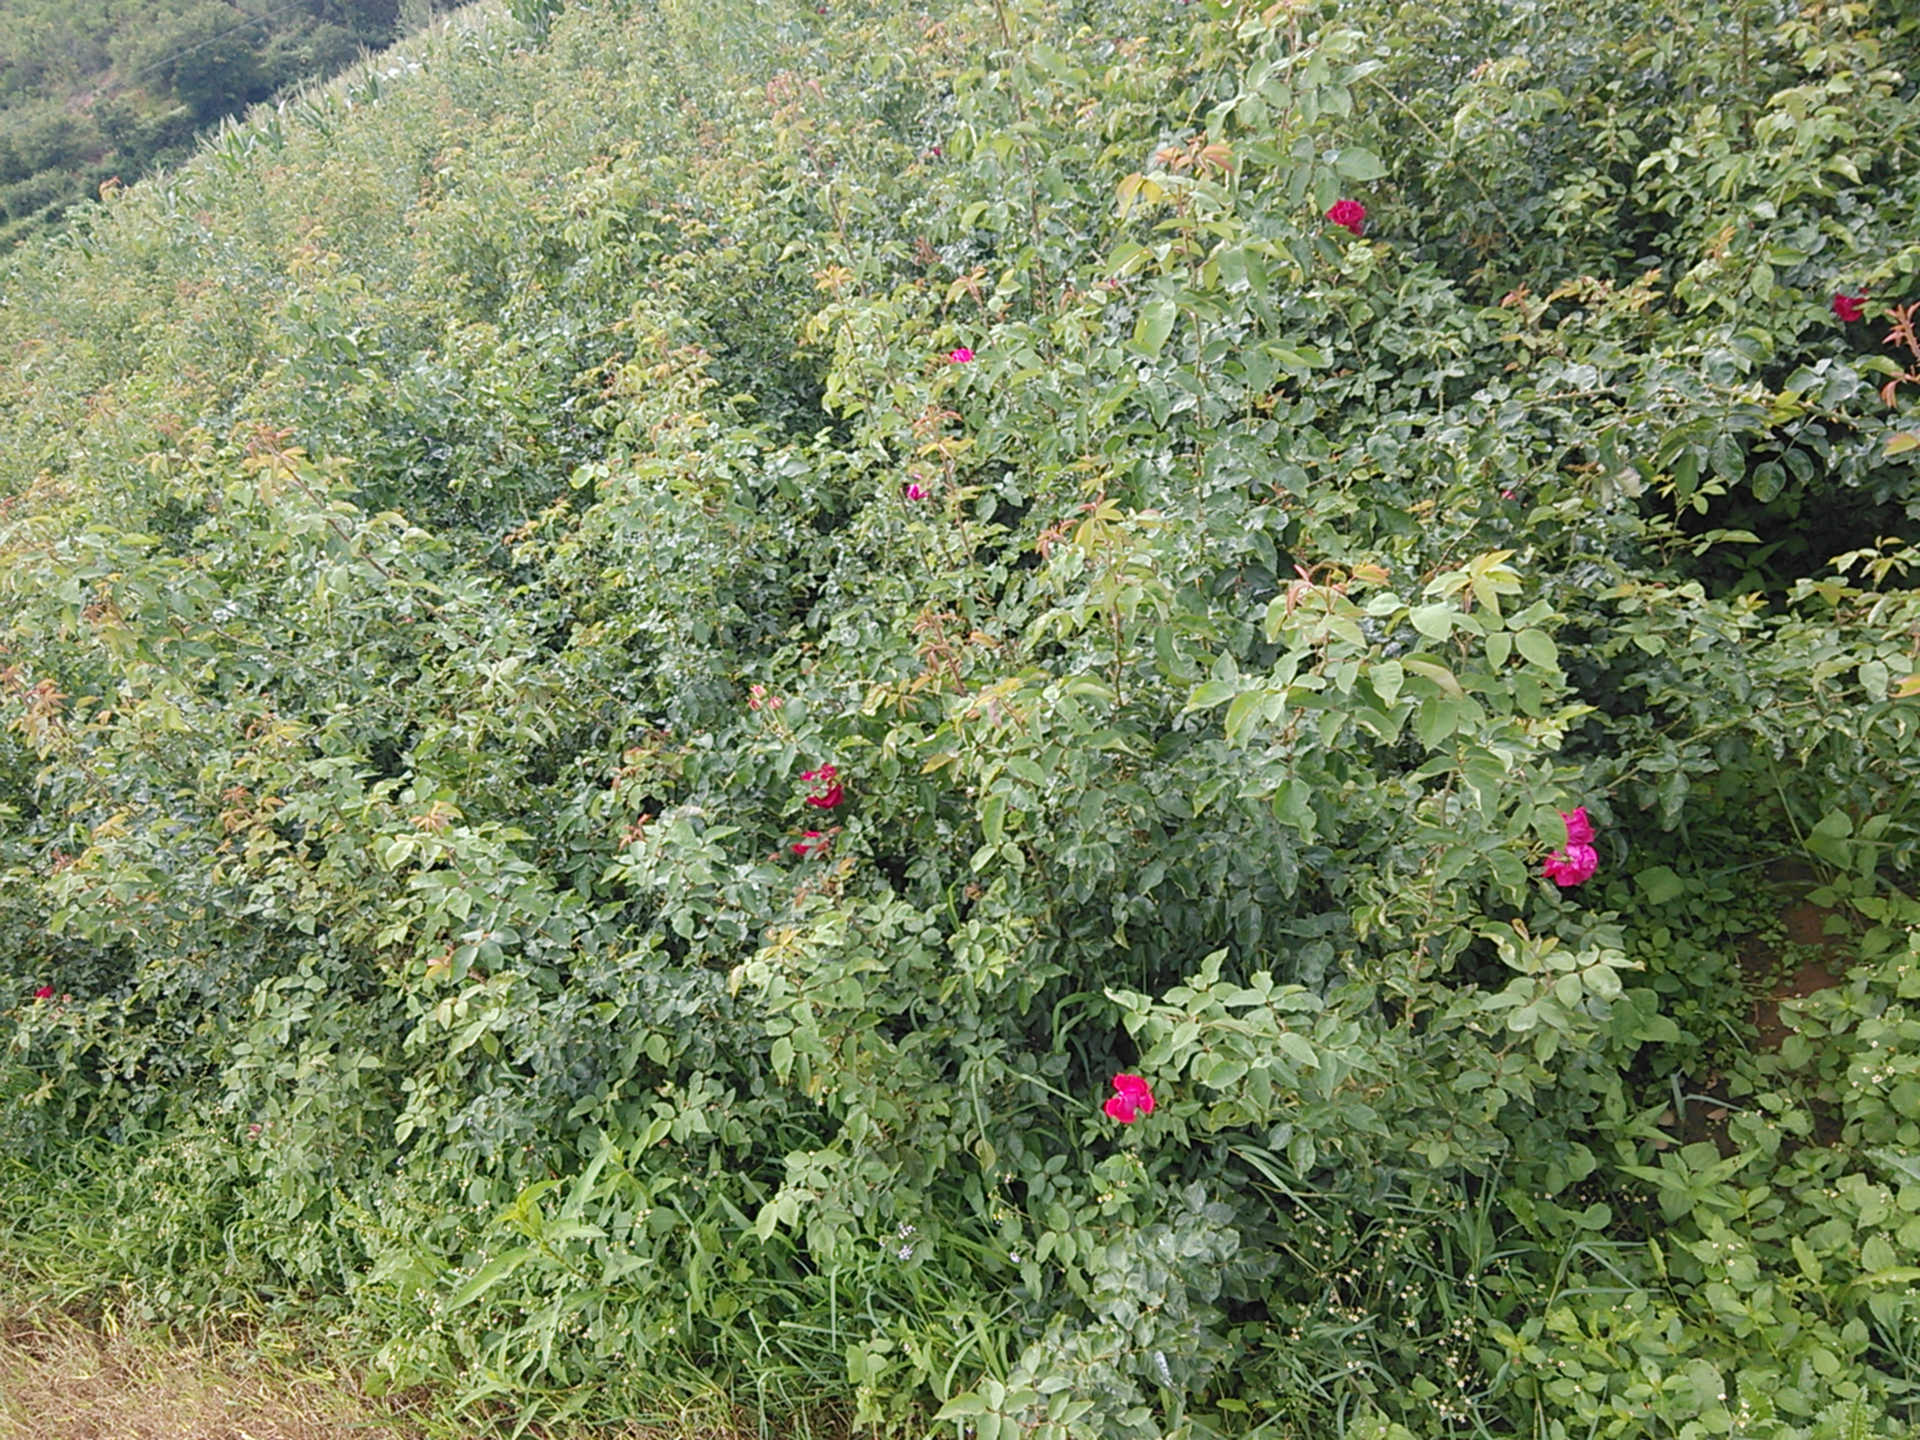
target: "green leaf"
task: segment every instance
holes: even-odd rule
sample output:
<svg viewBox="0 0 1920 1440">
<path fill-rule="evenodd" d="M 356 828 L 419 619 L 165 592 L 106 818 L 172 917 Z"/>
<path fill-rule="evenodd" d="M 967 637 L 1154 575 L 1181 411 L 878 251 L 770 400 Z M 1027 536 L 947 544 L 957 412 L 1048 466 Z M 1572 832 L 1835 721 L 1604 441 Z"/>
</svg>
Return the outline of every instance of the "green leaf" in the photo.
<svg viewBox="0 0 1920 1440">
<path fill-rule="evenodd" d="M 1850 838 L 1854 832 L 1852 819 L 1845 811 L 1835 808 L 1823 815 L 1813 828 L 1813 834 L 1825 838 Z"/>
<path fill-rule="evenodd" d="M 1409 618 L 1415 629 L 1430 639 L 1445 640 L 1451 633 L 1458 610 L 1451 604 L 1444 601 L 1415 607 L 1411 612 Z"/>
<path fill-rule="evenodd" d="M 1497 755 L 1478 748 L 1466 760 L 1462 768 L 1463 776 L 1467 784 L 1474 792 L 1482 810 L 1490 815 L 1497 807 L 1497 801 L 1509 773 Z"/>
<path fill-rule="evenodd" d="M 1827 812 L 1807 835 L 1806 848 L 1818 858 L 1840 868 L 1847 869 L 1853 866 L 1856 848 L 1852 842 L 1853 822 L 1845 812 L 1837 808 Z"/>
<path fill-rule="evenodd" d="M 486 1263 L 447 1300 L 447 1308 L 451 1310 L 462 1308 L 508 1277 L 533 1254 L 532 1249 L 523 1247 L 505 1253 Z"/>
<path fill-rule="evenodd" d="M 1737 482 L 1745 477 L 1745 453 L 1737 436 L 1723 432 L 1714 437 L 1709 448 L 1709 459 L 1712 470 L 1717 477 L 1730 483 Z"/>
<path fill-rule="evenodd" d="M 1333 167 L 1340 176 L 1348 180 L 1361 182 L 1375 180 L 1385 175 L 1387 170 L 1380 158 L 1371 151 L 1358 147 L 1342 147 L 1333 157 Z"/>
<path fill-rule="evenodd" d="M 1422 702 L 1414 718 L 1414 733 L 1419 742 L 1428 749 L 1434 749 L 1455 733 L 1460 717 L 1458 702 L 1444 697 L 1433 696 Z"/>
<path fill-rule="evenodd" d="M 1309 783 L 1291 776 L 1276 787 L 1272 805 L 1273 812 L 1277 819 L 1296 828 L 1304 835 L 1310 837 L 1315 833 L 1317 818 L 1311 804 L 1311 788 Z"/>
<path fill-rule="evenodd" d="M 1309 1068 L 1318 1068 L 1320 1063 L 1318 1055 L 1309 1041 L 1296 1032 L 1283 1030 L 1277 1034 L 1275 1042 L 1278 1049 L 1297 1064 Z"/>
<path fill-rule="evenodd" d="M 1455 698 L 1465 698 L 1465 691 L 1459 681 L 1447 667 L 1429 659 L 1409 656 L 1403 663 L 1404 669 L 1408 674 L 1432 683 L 1445 693 Z"/>
<path fill-rule="evenodd" d="M 1884 1233 L 1875 1232 L 1863 1242 L 1860 1259 L 1861 1268 L 1869 1272 L 1885 1272 L 1896 1268 L 1899 1255 Z"/>
<path fill-rule="evenodd" d="M 1230 700 L 1238 694 L 1241 688 L 1237 679 L 1214 679 L 1205 682 L 1196 687 L 1189 697 L 1185 708 L 1189 711 L 1208 709 Z"/>
<path fill-rule="evenodd" d="M 951 1399 L 939 1410 L 934 1418 L 939 1421 L 982 1416 L 988 1412 L 988 1402 L 976 1392 L 968 1391 Z"/>
<path fill-rule="evenodd" d="M 1522 631 L 1514 637 L 1515 646 L 1527 661 L 1542 668 L 1556 669 L 1558 665 L 1557 647 L 1551 637 L 1541 630 L 1531 629 Z"/>
<path fill-rule="evenodd" d="M 1210 1089 L 1225 1090 L 1237 1084 L 1248 1073 L 1249 1067 L 1246 1061 L 1225 1057 L 1216 1057 L 1207 1066 L 1202 1080 Z"/>
<path fill-rule="evenodd" d="M 1664 865 L 1657 865 L 1637 872 L 1633 878 L 1650 903 L 1657 905 L 1670 902 L 1685 891 L 1685 884 L 1672 869 Z"/>
<path fill-rule="evenodd" d="M 1228 708 L 1224 723 L 1225 736 L 1229 743 L 1237 743 L 1242 733 L 1256 719 L 1269 696 L 1259 691 L 1246 691 L 1238 696 Z"/>
<path fill-rule="evenodd" d="M 1002 841 L 1006 799 L 1005 795 L 996 793 L 986 797 L 981 806 L 982 833 L 987 843 L 997 845 Z"/>
<path fill-rule="evenodd" d="M 1007 757 L 1007 769 L 1017 777 L 1036 787 L 1044 786 L 1047 782 L 1046 772 L 1029 757 L 1018 755 Z"/>
<path fill-rule="evenodd" d="M 1137 320 L 1134 333 L 1134 344 L 1149 355 L 1158 355 L 1171 333 L 1177 317 L 1177 310 L 1172 300 L 1157 297 L 1146 302 Z"/>
</svg>

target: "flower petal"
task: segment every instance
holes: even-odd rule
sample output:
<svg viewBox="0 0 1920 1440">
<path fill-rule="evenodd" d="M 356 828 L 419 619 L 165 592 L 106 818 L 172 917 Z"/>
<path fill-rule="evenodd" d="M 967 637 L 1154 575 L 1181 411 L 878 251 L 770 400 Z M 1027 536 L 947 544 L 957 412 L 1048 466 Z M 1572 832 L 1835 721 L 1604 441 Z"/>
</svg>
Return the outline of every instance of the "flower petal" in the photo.
<svg viewBox="0 0 1920 1440">
<path fill-rule="evenodd" d="M 1565 850 L 1553 853 L 1543 865 L 1543 875 L 1562 888 L 1569 888 L 1583 883 L 1595 873 L 1598 861 L 1597 852 L 1591 845 L 1570 843 Z"/>
<path fill-rule="evenodd" d="M 1114 1076 L 1111 1080 L 1119 1098 L 1123 1098 L 1142 1114 L 1151 1114 L 1156 1106 L 1149 1084 L 1140 1076 L 1122 1073 Z"/>
<path fill-rule="evenodd" d="M 1568 843 L 1574 845 L 1590 846 L 1594 839 L 1594 831 L 1584 806 L 1560 813 L 1566 829 Z"/>
</svg>

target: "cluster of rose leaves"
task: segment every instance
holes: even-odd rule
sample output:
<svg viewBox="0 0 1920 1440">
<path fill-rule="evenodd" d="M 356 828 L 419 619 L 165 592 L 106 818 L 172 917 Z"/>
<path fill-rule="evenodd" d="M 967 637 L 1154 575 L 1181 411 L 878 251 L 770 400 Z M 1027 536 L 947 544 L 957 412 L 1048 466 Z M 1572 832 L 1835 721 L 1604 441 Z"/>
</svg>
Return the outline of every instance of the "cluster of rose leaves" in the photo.
<svg viewBox="0 0 1920 1440">
<path fill-rule="evenodd" d="M 1560 813 L 1566 832 L 1565 848 L 1552 852 L 1543 864 L 1543 876 L 1562 888 L 1572 888 L 1591 878 L 1599 864 L 1593 827 L 1584 806 Z M 1130 1124 L 1154 1111 L 1155 1101 L 1148 1083 L 1139 1076 L 1121 1073 L 1111 1078 L 1115 1093 L 1103 1104 L 1104 1113 L 1121 1124 Z M 808 808 L 835 810 L 845 801 L 845 790 L 834 764 L 825 764 L 802 773 L 801 779 L 809 788 L 803 799 Z M 1327 209 L 1326 220 L 1360 238 L 1364 236 L 1368 212 L 1362 203 L 1344 197 Z M 1866 292 L 1857 294 L 1833 293 L 1831 311 L 1842 323 L 1856 323 L 1865 317 Z M 802 860 L 826 856 L 832 846 L 831 834 L 810 828 L 789 849 Z M 947 352 L 943 358 L 952 365 L 972 364 L 976 352 L 962 345 Z M 904 486 L 904 495 L 910 502 L 929 499 L 931 491 L 917 479 Z M 763 687 L 755 686 L 753 709 L 780 703 L 764 694 Z M 32 993 L 36 1001 L 48 1001 L 56 995 L 53 986 L 44 984 Z"/>
<path fill-rule="evenodd" d="M 1599 865 L 1592 825 L 1583 806 L 1561 814 L 1567 833 L 1567 848 L 1552 853 L 1543 866 L 1543 876 L 1565 889 L 1589 880 Z M 1130 1124 L 1154 1111 L 1155 1103 L 1151 1088 L 1142 1077 L 1122 1073 L 1112 1077 L 1115 1094 L 1104 1103 L 1104 1113 L 1121 1124 Z M 837 809 L 845 800 L 845 790 L 832 763 L 803 772 L 800 778 L 809 788 L 803 799 L 806 806 L 823 810 Z M 1357 237 L 1363 236 L 1368 212 L 1359 201 L 1341 199 L 1328 210 L 1326 219 Z M 804 860 L 826 856 L 832 846 L 831 834 L 809 829 L 788 848 Z M 976 352 L 962 345 L 947 352 L 943 358 L 953 365 L 971 364 Z M 904 487 L 903 493 L 909 501 L 925 500 L 931 493 L 917 478 Z M 1844 318 L 1841 302 L 1849 297 L 1835 295 L 1834 310 Z M 756 692 L 754 709 L 767 702 L 765 696 Z"/>
</svg>

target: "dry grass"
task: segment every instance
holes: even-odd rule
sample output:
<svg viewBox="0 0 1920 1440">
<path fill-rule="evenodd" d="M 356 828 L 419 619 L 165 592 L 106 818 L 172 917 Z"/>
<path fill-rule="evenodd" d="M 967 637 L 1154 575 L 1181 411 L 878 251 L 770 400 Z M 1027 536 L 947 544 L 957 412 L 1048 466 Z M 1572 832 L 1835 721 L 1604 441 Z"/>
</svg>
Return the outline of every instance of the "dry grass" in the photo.
<svg viewBox="0 0 1920 1440">
<path fill-rule="evenodd" d="M 269 1360 L 237 1344 L 201 1348 L 153 1330 L 110 1334 L 59 1313 L 36 1308 L 27 1313 L 0 1311 L 0 1440 L 456 1440 L 480 1440 L 484 1431 L 463 1426 L 417 1392 L 413 1404 L 368 1396 L 347 1373 Z M 716 1420 L 710 1410 L 667 1429 L 638 1425 L 578 1432 L 529 1429 L 530 1440 L 658 1440 L 749 1440 L 756 1430 Z"/>
<path fill-rule="evenodd" d="M 107 1336 L 65 1317 L 39 1315 L 0 1319 L 0 1440 L 348 1440 L 420 1440 L 424 1432 L 393 1408 L 360 1393 L 347 1378 L 329 1373 L 290 1374 L 234 1356 L 213 1356 L 150 1334 Z"/>
</svg>

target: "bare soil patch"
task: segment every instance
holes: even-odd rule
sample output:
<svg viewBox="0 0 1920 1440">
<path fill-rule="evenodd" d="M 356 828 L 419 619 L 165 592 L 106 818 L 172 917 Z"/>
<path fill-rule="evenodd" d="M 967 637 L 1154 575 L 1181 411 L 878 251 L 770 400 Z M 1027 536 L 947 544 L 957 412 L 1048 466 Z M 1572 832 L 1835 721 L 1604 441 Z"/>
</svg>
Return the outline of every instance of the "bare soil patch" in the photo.
<svg viewBox="0 0 1920 1440">
<path fill-rule="evenodd" d="M 1780 1016 L 1780 1005 L 1842 983 L 1849 940 L 1839 913 L 1799 897 L 1782 912 L 1786 942 L 1797 951 L 1799 962 L 1789 973 L 1779 953 L 1757 938 L 1749 941 L 1741 953 L 1741 964 L 1754 997 L 1752 1015 L 1760 1047 L 1775 1051 L 1791 1032 Z M 1812 883 L 1812 876 L 1798 869 L 1775 876 L 1789 894 L 1803 895 Z"/>
<path fill-rule="evenodd" d="M 348 1440 L 421 1440 L 424 1431 L 334 1373 L 286 1374 L 239 1362 L 238 1357 L 212 1357 L 192 1347 L 167 1343 L 154 1336 L 109 1336 L 66 1317 L 37 1315 L 0 1320 L 0 1440 Z"/>
<path fill-rule="evenodd" d="M 461 1419 L 444 1396 L 422 1390 L 381 1398 L 366 1393 L 350 1372 L 307 1356 L 282 1358 L 230 1341 L 201 1346 L 154 1329 L 123 1333 L 50 1309 L 9 1310 L 0 1296 L 0 1440 L 494 1440 L 512 1428 Z M 526 1440 L 744 1440 L 763 1432 L 747 1423 L 715 1418 L 724 1405 L 670 1426 L 637 1423 L 590 1428 L 530 1426 Z M 846 1434 L 839 1426 L 828 1433 L 804 1429 L 780 1434 Z"/>
<path fill-rule="evenodd" d="M 1815 905 L 1804 897 L 1818 883 L 1812 871 L 1798 864 L 1780 864 L 1768 873 L 1782 898 L 1781 923 L 1786 953 L 1759 935 L 1749 936 L 1740 947 L 1739 962 L 1751 1003 L 1750 1017 L 1755 1030 L 1754 1046 L 1762 1051 L 1777 1051 L 1793 1030 L 1781 1016 L 1781 1006 L 1843 983 L 1852 931 L 1841 912 Z M 1735 1153 L 1727 1123 L 1733 1108 L 1723 1076 L 1711 1072 L 1695 1083 L 1694 1093 L 1659 1120 L 1673 1137 L 1667 1144 L 1713 1143 L 1723 1158 Z M 1814 1144 L 1837 1143 L 1840 1128 L 1827 1107 L 1814 1102 Z"/>
</svg>

